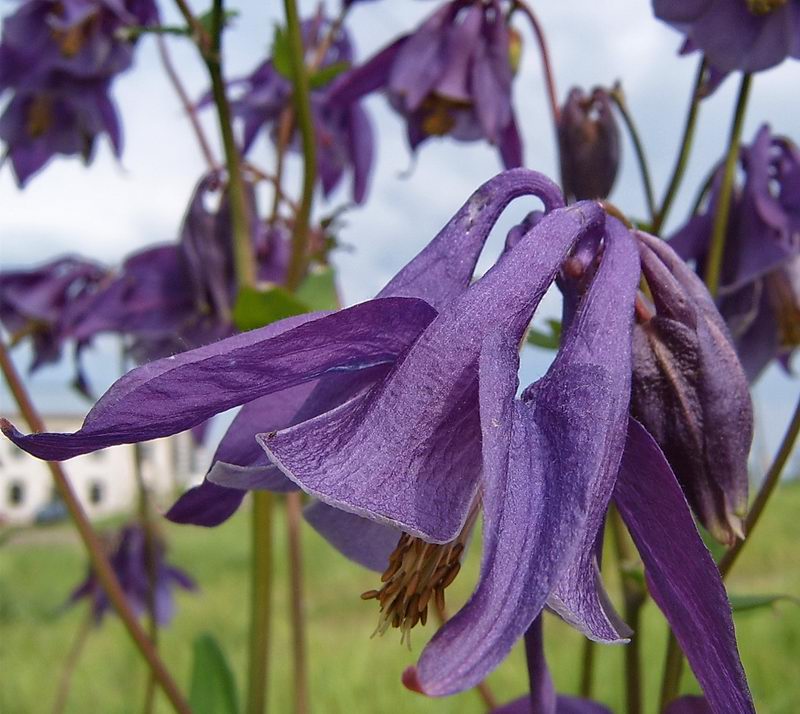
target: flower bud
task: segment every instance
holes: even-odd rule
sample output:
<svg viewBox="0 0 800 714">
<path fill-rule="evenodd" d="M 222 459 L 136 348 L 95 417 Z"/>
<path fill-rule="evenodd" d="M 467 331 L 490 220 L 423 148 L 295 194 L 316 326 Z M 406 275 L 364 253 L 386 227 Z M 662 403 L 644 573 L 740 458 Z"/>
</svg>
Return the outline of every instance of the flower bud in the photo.
<svg viewBox="0 0 800 714">
<path fill-rule="evenodd" d="M 619 131 L 612 111 L 610 97 L 605 90 L 596 87 L 589 97 L 580 89 L 572 88 L 562 109 L 558 130 L 562 180 L 566 195 L 578 200 L 604 198 L 611 192 L 618 170 L 620 151 Z"/>
<path fill-rule="evenodd" d="M 665 454 L 698 518 L 717 540 L 730 544 L 743 535 L 741 520 L 746 513 L 748 480 L 747 461 L 753 430 L 752 408 L 747 381 L 724 323 L 703 283 L 665 242 L 638 232 L 643 272 L 653 297 L 655 315 L 641 318 L 635 328 L 631 412 L 653 436 Z"/>
</svg>

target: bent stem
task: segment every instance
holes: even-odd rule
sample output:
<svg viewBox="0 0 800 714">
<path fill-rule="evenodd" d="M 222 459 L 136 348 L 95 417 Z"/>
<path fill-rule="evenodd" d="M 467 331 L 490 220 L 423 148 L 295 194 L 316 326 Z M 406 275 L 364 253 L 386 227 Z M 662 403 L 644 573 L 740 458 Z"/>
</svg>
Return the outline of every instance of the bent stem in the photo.
<svg viewBox="0 0 800 714">
<path fill-rule="evenodd" d="M 609 94 L 619 110 L 633 143 L 640 172 L 651 225 L 655 224 L 656 218 L 656 209 L 651 177 L 648 164 L 640 134 L 627 105 L 621 85 L 616 84 Z"/>
<path fill-rule="evenodd" d="M 744 530 L 747 536 L 747 540 L 738 540 L 724 553 L 718 565 L 723 580 L 728 576 L 745 546 L 752 540 L 752 534 L 780 480 L 782 474 L 800 434 L 800 400 L 799 400 L 775 457 L 768 470 L 744 522 Z M 677 695 L 682 671 L 683 655 L 674 635 L 670 630 L 662 685 L 661 702 L 662 708 Z"/>
<path fill-rule="evenodd" d="M 737 99 L 729 140 L 718 204 L 715 215 L 705 276 L 705 282 L 710 294 L 715 298 L 719 289 L 723 256 L 733 190 L 734 177 L 739 154 L 739 146 L 743 128 L 745 112 L 749 95 L 752 75 L 746 72 L 742 78 Z"/>
<path fill-rule="evenodd" d="M 689 108 L 687 115 L 678 156 L 663 200 L 652 225 L 653 234 L 658 235 L 669 213 L 683 178 L 691 151 L 695 132 L 701 96 L 700 91 L 707 67 L 704 57 L 700 62 L 696 76 Z"/>
<path fill-rule="evenodd" d="M 51 714 L 61 714 L 65 709 L 72 679 L 90 632 L 93 619 L 92 610 L 90 606 L 76 633 L 74 640 L 65 660 L 61 674 L 55 702 Z"/>
<path fill-rule="evenodd" d="M 304 604 L 301 533 L 302 511 L 301 492 L 289 492 L 286 497 L 286 516 L 290 571 L 291 617 L 294 675 L 295 710 L 296 714 L 307 714 L 309 706 L 308 685 L 308 672 L 305 635 L 306 627 Z"/>
<path fill-rule="evenodd" d="M 253 501 L 252 512 L 251 599 L 251 612 L 249 638 L 247 694 L 245 711 L 249 714 L 262 714 L 266 709 L 270 633 L 271 629 L 272 561 L 272 516 L 273 494 L 266 491 L 255 491 L 252 495 Z"/>
<path fill-rule="evenodd" d="M 110 564 L 104 549 L 92 527 L 60 463 L 56 462 L 47 462 L 56 490 L 64 502 L 88 553 L 91 565 L 95 572 L 112 605 L 118 614 L 135 645 L 152 670 L 154 675 L 176 712 L 180 714 L 192 714 L 189 706 L 129 606 L 119 582 Z M 0 340 L 0 366 L 10 390 L 31 431 L 36 432 L 46 431 L 42 418 L 36 410 L 10 357 L 4 341 Z"/>
<path fill-rule="evenodd" d="M 316 178 L 316 143 L 310 103 L 310 90 L 307 69 L 305 64 L 303 44 L 299 17 L 295 0 L 284 0 L 290 51 L 294 112 L 301 135 L 304 168 L 301 200 L 294 222 L 291 243 L 291 255 L 286 278 L 286 286 L 291 292 L 299 286 L 305 271 L 307 260 L 307 245 L 314 186 Z"/>
</svg>

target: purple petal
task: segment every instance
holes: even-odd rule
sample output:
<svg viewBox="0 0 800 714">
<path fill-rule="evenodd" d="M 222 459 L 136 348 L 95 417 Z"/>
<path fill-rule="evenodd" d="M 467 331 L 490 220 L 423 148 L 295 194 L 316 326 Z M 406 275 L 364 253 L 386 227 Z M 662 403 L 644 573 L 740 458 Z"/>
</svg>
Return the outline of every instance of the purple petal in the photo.
<svg viewBox="0 0 800 714">
<path fill-rule="evenodd" d="M 227 520 L 239 508 L 246 492 L 223 487 L 204 479 L 202 484 L 192 488 L 181 496 L 165 515 L 168 520 L 178 523 L 210 527 L 216 526 Z"/>
<path fill-rule="evenodd" d="M 390 555 L 397 545 L 401 533 L 396 529 L 329 506 L 316 500 L 304 509 L 305 519 L 313 528 L 346 557 L 365 567 L 380 573 L 386 569 Z"/>
<path fill-rule="evenodd" d="M 751 713 L 755 711 L 738 653 L 730 607 L 717 567 L 696 529 L 683 494 L 663 454 L 654 440 L 639 423 L 631 418 L 628 429 L 628 439 L 614 495 L 616 503 L 644 562 L 650 593 L 667 618 L 714 712 L 718 714 Z"/>
<path fill-rule="evenodd" d="M 436 312 L 425 302 L 406 297 L 370 301 L 322 318 L 316 314 L 298 316 L 194 350 L 144 365 L 118 380 L 89 413 L 81 430 L 73 434 L 35 434 L 24 436 L 3 419 L 3 432 L 22 448 L 43 459 L 60 460 L 116 444 L 147 440 L 183 431 L 222 411 L 265 395 L 316 379 L 326 373 L 355 370 L 395 360 L 431 320 Z"/>
</svg>

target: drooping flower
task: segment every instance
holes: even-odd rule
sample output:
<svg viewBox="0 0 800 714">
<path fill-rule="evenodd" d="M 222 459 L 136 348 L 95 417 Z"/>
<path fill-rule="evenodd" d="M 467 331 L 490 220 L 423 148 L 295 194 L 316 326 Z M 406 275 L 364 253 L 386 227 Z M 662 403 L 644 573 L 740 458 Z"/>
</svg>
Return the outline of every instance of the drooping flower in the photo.
<svg viewBox="0 0 800 714">
<path fill-rule="evenodd" d="M 109 445 L 176 433 L 236 404 L 268 406 L 280 404 L 280 392 L 308 384 L 312 395 L 290 394 L 302 404 L 291 421 L 258 435 L 258 441 L 284 476 L 326 504 L 329 529 L 342 533 L 333 514 L 343 510 L 347 529 L 383 530 L 395 590 L 371 593 L 383 607 L 381 627 L 394 624 L 405 632 L 422 619 L 427 600 L 440 595 L 458 570 L 458 558 L 479 510 L 484 513 L 484 555 L 480 583 L 468 604 L 442 627 L 423 653 L 411 683 L 429 695 L 446 695 L 473 686 L 494 669 L 547 605 L 580 630 L 601 641 L 620 641 L 627 631 L 610 608 L 598 576 L 596 539 L 613 495 L 644 558 L 653 597 L 663 609 L 716 712 L 753 712 L 735 644 L 726 598 L 716 566 L 699 538 L 681 490 L 657 445 L 641 426 L 629 420 L 633 307 L 639 276 L 639 253 L 633 234 L 594 203 L 582 202 L 566 209 L 554 185 L 530 171 L 504 173 L 480 189 L 422 253 L 398 274 L 375 300 L 330 314 L 304 315 L 141 367 L 119 380 L 96 406 L 76 434 L 21 434 L 5 421 L 2 430 L 22 448 L 42 458 L 62 459 Z M 518 345 L 535 308 L 575 247 L 586 243 L 600 252 L 583 291 L 566 316 L 563 345 L 547 375 L 517 396 Z M 533 193 L 543 197 L 546 215 L 479 280 L 470 285 L 477 255 L 501 211 L 514 197 Z M 242 458 L 243 475 L 275 478 L 264 462 L 253 464 L 244 428 L 228 434 L 231 455 Z M 341 400 L 331 388 L 342 378 L 352 390 Z"/>
<path fill-rule="evenodd" d="M 691 270 L 662 240 L 641 234 L 642 267 L 655 305 L 655 314 L 648 319 L 640 318 L 634 331 L 634 365 L 631 413 L 641 422 L 659 443 L 700 520 L 719 541 L 731 545 L 737 538 L 743 538 L 742 521 L 747 509 L 748 476 L 747 462 L 753 431 L 753 413 L 747 380 L 739 362 L 729 333 L 702 281 Z"/>
<path fill-rule="evenodd" d="M 150 0 L 130 0 L 118 3 L 101 0 L 27 0 L 4 21 L 0 50 L 0 94 L 10 91 L 13 95 L 0 118 L 0 137 L 6 145 L 18 182 L 22 186 L 56 154 L 79 155 L 88 163 L 92 158 L 97 136 L 106 132 L 116 154 L 120 155 L 122 143 L 119 120 L 109 93 L 113 78 L 132 64 L 134 42 L 122 36 L 120 31 L 127 27 L 153 24 L 158 16 L 155 4 Z"/>
<path fill-rule="evenodd" d="M 311 106 L 317 141 L 317 155 L 319 176 L 324 194 L 328 195 L 339 185 L 346 171 L 352 172 L 352 191 L 354 202 L 361 203 L 366 197 L 373 156 L 373 132 L 369 117 L 358 101 L 333 103 L 326 98 L 329 80 L 311 91 Z M 288 120 L 290 133 L 287 140 L 290 149 L 299 149 L 299 139 L 290 115 L 286 114 L 292 105 L 292 84 L 276 65 L 275 57 L 262 62 L 249 76 L 231 82 L 231 87 L 238 91 L 231 104 L 232 114 L 243 123 L 243 151 L 247 152 L 262 129 L 267 129 L 274 142 L 281 140 L 282 122 Z M 319 11 L 316 15 L 302 22 L 301 27 L 307 62 L 316 77 L 328 71 L 332 76 L 352 64 L 353 50 L 346 30 L 327 19 Z"/>
<path fill-rule="evenodd" d="M 589 96 L 580 89 L 574 88 L 570 92 L 561 112 L 558 128 L 559 148 L 562 181 L 566 195 L 578 200 L 608 197 L 616 179 L 620 156 L 620 142 L 619 133 L 608 93 L 601 88 L 595 88 Z"/>
<path fill-rule="evenodd" d="M 723 72 L 737 71 L 754 72 L 771 68 L 789 57 L 800 58 L 800 0 L 652 0 L 655 15 L 686 35 L 693 45 L 701 49 L 711 64 Z"/>
<path fill-rule="evenodd" d="M 765 124 L 759 129 L 752 144 L 741 150 L 740 158 L 745 181 L 735 188 L 729 216 L 718 301 L 719 308 L 731 331 L 739 357 L 749 378 L 753 381 L 772 359 L 778 357 L 788 364 L 791 355 L 800 342 L 800 288 L 797 277 L 797 264 L 800 253 L 800 150 L 788 140 L 773 135 Z M 717 208 L 722 168 L 718 170 L 705 206 L 674 234 L 670 243 L 683 258 L 694 261 L 698 272 L 703 274 Z"/>
<path fill-rule="evenodd" d="M 130 607 L 137 616 L 147 613 L 152 596 L 156 621 L 161 626 L 167 626 L 174 616 L 175 608 L 173 590 L 177 587 L 190 591 L 197 590 L 196 582 L 182 570 L 166 563 L 166 548 L 163 540 L 157 538 L 154 544 L 153 563 L 149 563 L 146 534 L 140 525 L 127 525 L 117 534 L 109 556 L 110 563 L 118 579 Z M 90 567 L 87 578 L 73 590 L 68 602 L 73 604 L 85 599 L 89 600 L 95 621 L 98 625 L 111 608 L 111 604 L 94 570 Z"/>
<path fill-rule="evenodd" d="M 347 104 L 375 90 L 386 90 L 392 107 L 406 119 L 408 140 L 413 150 L 431 136 L 448 136 L 461 141 L 485 140 L 498 147 L 504 166 L 510 168 L 522 165 L 522 148 L 511 100 L 513 74 L 509 30 L 499 0 L 451 0 L 435 12 L 415 31 L 400 38 L 366 62 L 339 78 L 331 89 L 330 100 Z"/>
</svg>

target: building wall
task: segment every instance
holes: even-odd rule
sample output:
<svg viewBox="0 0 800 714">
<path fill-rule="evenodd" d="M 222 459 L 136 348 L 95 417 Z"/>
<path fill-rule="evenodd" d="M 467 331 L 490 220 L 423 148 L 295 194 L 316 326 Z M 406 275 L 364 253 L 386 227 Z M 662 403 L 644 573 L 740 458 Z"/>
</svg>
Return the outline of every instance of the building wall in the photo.
<svg viewBox="0 0 800 714">
<path fill-rule="evenodd" d="M 133 510 L 136 505 L 135 451 L 133 445 L 120 445 L 74 458 L 64 463 L 67 475 L 82 505 L 90 518 L 95 519 Z M 53 500 L 52 478 L 45 463 L 28 455 L 6 439 L 0 439 L 0 523 L 26 524 L 34 521 L 38 512 Z M 141 445 L 142 478 L 155 495 L 168 498 L 186 485 L 196 481 L 198 477 L 188 470 L 190 459 L 186 458 L 188 435 L 155 440 Z M 45 420 L 50 430 L 68 432 L 75 431 L 81 426 L 81 420 L 74 417 L 47 416 Z"/>
</svg>

